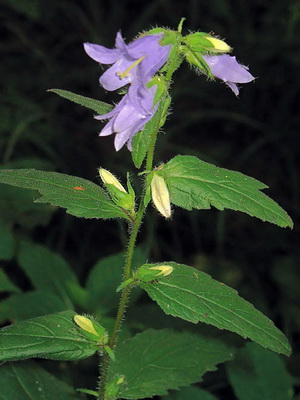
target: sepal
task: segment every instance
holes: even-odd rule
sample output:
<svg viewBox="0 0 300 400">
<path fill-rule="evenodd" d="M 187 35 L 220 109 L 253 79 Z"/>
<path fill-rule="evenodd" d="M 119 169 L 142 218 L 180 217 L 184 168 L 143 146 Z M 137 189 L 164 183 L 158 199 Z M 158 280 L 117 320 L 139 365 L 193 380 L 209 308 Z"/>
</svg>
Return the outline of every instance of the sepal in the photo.
<svg viewBox="0 0 300 400">
<path fill-rule="evenodd" d="M 194 52 L 203 54 L 207 54 L 207 52 L 215 54 L 226 53 L 230 52 L 232 49 L 227 43 L 222 40 L 212 36 L 204 32 L 197 32 L 186 36 L 184 39 L 185 44 Z"/>
</svg>

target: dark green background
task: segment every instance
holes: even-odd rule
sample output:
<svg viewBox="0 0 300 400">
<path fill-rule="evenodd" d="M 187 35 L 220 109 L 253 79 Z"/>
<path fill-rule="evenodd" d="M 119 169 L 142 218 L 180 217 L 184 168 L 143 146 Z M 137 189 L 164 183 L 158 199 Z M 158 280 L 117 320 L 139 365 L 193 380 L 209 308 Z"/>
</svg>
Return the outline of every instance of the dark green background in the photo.
<svg viewBox="0 0 300 400">
<path fill-rule="evenodd" d="M 231 45 L 238 60 L 249 67 L 256 80 L 242 88 L 238 99 L 225 85 L 218 82 L 208 82 L 204 76 L 198 76 L 185 64 L 176 72 L 173 85 L 172 112 L 161 135 L 155 159 L 157 164 L 179 154 L 191 154 L 223 167 L 240 171 L 261 180 L 271 188 L 266 192 L 290 214 L 295 223 L 294 231 L 285 230 L 238 213 L 228 211 L 221 213 L 214 210 L 188 213 L 177 208 L 171 221 L 165 222 L 155 211 L 146 220 L 141 233 L 142 240 L 151 251 L 151 261 L 172 260 L 189 264 L 206 271 L 214 277 L 238 289 L 241 294 L 272 319 L 289 337 L 295 353 L 287 362 L 290 372 L 300 379 L 299 368 L 300 357 L 297 348 L 300 322 L 299 309 L 300 292 L 299 205 L 299 131 L 300 1 L 263 0 L 245 1 L 240 0 L 182 1 L 99 1 L 1 0 L 0 4 L 1 32 L 0 52 L 1 64 L 0 155 L 3 167 L 34 167 L 72 174 L 97 181 L 97 167 L 106 167 L 124 180 L 127 172 L 135 173 L 129 152 L 124 148 L 117 154 L 113 147 L 113 137 L 97 138 L 103 124 L 94 120 L 91 112 L 45 91 L 50 88 L 61 88 L 109 102 L 118 100 L 118 94 L 105 93 L 97 82 L 102 69 L 84 53 L 82 43 L 87 41 L 112 47 L 118 29 L 129 42 L 140 32 L 155 26 L 176 28 L 181 17 L 186 17 L 183 33 L 198 30 L 214 32 Z M 121 250 L 126 240 L 126 227 L 115 223 L 77 220 L 59 211 L 47 221 L 20 223 L 20 214 L 9 219 L 10 230 L 17 236 L 26 236 L 59 252 L 70 261 L 83 282 L 91 265 L 101 257 Z M 26 287 L 12 261 L 1 264 L 16 282 Z M 5 219 L 9 211 L 1 208 L 1 216 Z"/>
</svg>

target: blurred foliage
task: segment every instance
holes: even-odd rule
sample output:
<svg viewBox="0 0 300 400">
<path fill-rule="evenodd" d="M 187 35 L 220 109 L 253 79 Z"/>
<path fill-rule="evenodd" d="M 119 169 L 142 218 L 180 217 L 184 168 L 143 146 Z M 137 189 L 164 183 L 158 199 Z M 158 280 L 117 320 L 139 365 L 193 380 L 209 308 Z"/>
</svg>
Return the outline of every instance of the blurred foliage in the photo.
<svg viewBox="0 0 300 400">
<path fill-rule="evenodd" d="M 0 148 L 1 168 L 35 168 L 72 174 L 99 182 L 96 169 L 101 165 L 125 180 L 126 171 L 135 172 L 128 150 L 114 151 L 112 137 L 98 138 L 97 133 L 103 125 L 92 118 L 92 113 L 45 90 L 52 88 L 60 88 L 108 102 L 118 101 L 118 97 L 101 89 L 97 82 L 102 69 L 83 52 L 82 42 L 89 41 L 112 47 L 117 29 L 130 41 L 139 31 L 160 25 L 176 28 L 181 17 L 187 17 L 183 30 L 213 31 L 231 45 L 238 60 L 246 65 L 257 79 L 253 84 L 244 85 L 239 100 L 220 82 L 208 82 L 184 66 L 176 74 L 173 87 L 172 110 L 157 148 L 156 162 L 166 161 L 178 153 L 194 155 L 225 168 L 237 170 L 261 180 L 271 188 L 266 192 L 290 214 L 295 223 L 294 231 L 284 230 L 241 214 L 228 211 L 186 212 L 177 208 L 171 221 L 166 222 L 154 210 L 146 219 L 141 232 L 143 246 L 151 261 L 172 260 L 189 264 L 238 289 L 239 293 L 272 319 L 288 336 L 294 350 L 292 357 L 284 360 L 295 384 L 300 386 L 299 311 L 300 256 L 299 243 L 299 128 L 300 54 L 298 50 L 300 31 L 300 1 L 254 0 L 250 2 L 239 0 L 186 1 L 154 0 L 146 3 L 130 0 L 107 2 L 100 0 L 66 0 L 55 2 L 48 0 L 0 0 L 1 64 Z M 122 223 L 79 220 L 45 205 L 31 203 L 36 193 L 2 185 L 0 195 L 0 291 L 3 301 L 0 305 L 0 314 L 6 324 L 8 315 L 13 319 L 21 319 L 64 309 L 63 301 L 49 287 L 41 301 L 41 293 L 33 285 L 19 263 L 23 240 L 45 246 L 63 256 L 80 281 L 67 289 L 77 308 L 83 309 L 89 300 L 84 288 L 90 270 L 103 258 L 121 251 L 126 243 L 127 229 Z M 47 361 L 47 368 L 70 384 L 93 386 L 96 378 L 90 371 L 93 360 L 85 360 L 78 365 L 73 377 L 65 362 L 58 367 Z M 203 387 L 218 397 L 234 396 L 224 370 L 206 376 Z M 130 317 L 128 323 L 134 333 L 154 324 L 160 313 L 151 309 L 147 322 Z M 144 317 L 148 299 L 142 296 L 136 309 Z M 181 325 L 168 317 L 165 323 L 181 330 Z M 39 303 L 39 311 L 31 306 Z"/>
</svg>

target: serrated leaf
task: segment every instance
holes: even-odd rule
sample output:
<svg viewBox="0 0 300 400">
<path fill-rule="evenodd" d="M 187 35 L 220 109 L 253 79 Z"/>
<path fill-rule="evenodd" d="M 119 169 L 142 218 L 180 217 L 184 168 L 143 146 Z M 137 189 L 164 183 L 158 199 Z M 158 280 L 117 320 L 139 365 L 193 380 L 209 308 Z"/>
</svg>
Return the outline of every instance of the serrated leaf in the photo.
<svg viewBox="0 0 300 400">
<path fill-rule="evenodd" d="M 134 164 L 136 168 L 140 168 L 148 151 L 151 138 L 151 134 L 155 126 L 155 121 L 153 117 L 145 126 L 143 130 L 134 135 L 132 143 L 132 157 Z"/>
<path fill-rule="evenodd" d="M 27 362 L 10 363 L 6 363 L 0 366 L 0 384 L 1 388 L 0 395 L 0 400 L 76 400 L 83 399 L 83 397 L 76 393 L 74 389 L 54 376 L 34 362 L 32 361 L 25 361 Z"/>
<path fill-rule="evenodd" d="M 65 311 L 60 313 L 48 315 L 20 322 L 1 329 L 0 332 L 0 346 L 1 350 L 0 357 L 0 361 L 8 361 L 21 360 L 29 358 L 42 358 L 56 360 L 77 360 L 86 358 L 94 354 L 98 349 L 97 345 L 82 335 L 73 320 L 75 313 L 71 311 Z"/>
<path fill-rule="evenodd" d="M 116 362 L 112 363 L 109 375 L 111 380 L 118 375 L 124 375 L 126 383 L 120 387 L 119 398 L 130 399 L 138 399 L 148 397 L 155 395 L 165 395 L 169 389 L 177 389 L 182 386 L 186 386 L 192 383 L 200 381 L 205 372 L 216 370 L 216 364 L 230 360 L 233 355 L 231 349 L 219 340 L 186 332 L 177 332 L 167 329 L 155 331 L 151 329 L 137 335 L 133 338 L 118 345 L 116 349 Z"/>
<path fill-rule="evenodd" d="M 74 307 L 68 290 L 72 283 L 78 283 L 75 275 L 65 260 L 59 255 L 44 246 L 25 241 L 21 241 L 19 248 L 18 258 L 18 262 L 20 266 L 24 271 L 36 289 L 43 290 L 47 292 L 52 292 L 59 296 L 59 297 L 70 310 Z"/>
<path fill-rule="evenodd" d="M 116 289 L 122 280 L 125 256 L 124 252 L 122 252 L 100 259 L 91 270 L 87 280 L 86 286 L 90 296 L 90 307 L 95 311 L 100 305 L 108 310 L 118 307 L 120 299 L 120 294 L 116 292 Z M 140 266 L 146 261 L 146 255 L 140 248 L 136 248 L 133 258 L 133 263 L 132 268 L 134 269 Z M 142 291 L 136 289 L 132 291 L 131 297 L 131 301 L 135 301 L 140 296 Z"/>
<path fill-rule="evenodd" d="M 245 348 L 239 352 L 235 361 L 227 364 L 227 372 L 235 393 L 239 400 L 291 400 L 293 396 L 292 379 L 279 356 L 253 343 L 247 343 Z"/>
<path fill-rule="evenodd" d="M 52 92 L 66 99 L 82 106 L 88 108 L 97 112 L 97 114 L 101 115 L 107 113 L 113 109 L 113 106 L 104 102 L 91 98 L 76 94 L 66 90 L 58 89 L 49 89 L 48 92 Z"/>
<path fill-rule="evenodd" d="M 20 294 L 12 295 L 0 303 L 0 320 L 7 320 L 15 322 L 49 314 L 54 313 L 60 312 L 66 310 L 66 306 L 64 302 L 58 297 L 55 294 L 43 291 L 33 291 Z"/>
<path fill-rule="evenodd" d="M 34 201 L 38 203 L 49 203 L 52 205 L 66 208 L 66 212 L 77 217 L 92 218 L 101 218 L 106 219 L 120 217 L 130 220 L 128 216 L 108 198 L 104 190 L 92 182 L 81 178 L 55 172 L 40 171 L 32 169 L 22 169 L 18 170 L 0 170 L 0 183 L 3 183 L 24 188 L 38 190 L 42 196 Z"/>
<path fill-rule="evenodd" d="M 0 267 L 0 292 L 16 292 L 16 293 L 20 292 L 20 290 L 17 286 L 13 284 L 2 269 Z M 0 307 L 0 314 L 1 312 L 1 305 Z"/>
<path fill-rule="evenodd" d="M 194 209 L 208 209 L 213 206 L 220 210 L 224 210 L 226 208 L 247 213 L 260 219 L 266 221 L 276 224 L 282 227 L 293 227 L 293 222 L 286 212 L 275 202 L 259 190 L 267 188 L 267 186 L 255 179 L 242 174 L 238 172 L 216 167 L 212 164 L 207 163 L 193 156 L 179 156 L 173 158 L 157 172 L 163 175 L 167 183 L 170 194 L 171 202 L 176 205 L 189 210 Z"/>
<path fill-rule="evenodd" d="M 225 329 L 236 333 L 245 338 L 249 338 L 259 344 L 276 352 L 288 355 L 291 353 L 291 348 L 286 338 L 281 331 L 276 328 L 271 320 L 255 309 L 253 305 L 242 298 L 238 295 L 237 291 L 213 279 L 207 274 L 186 265 L 169 262 L 164 262 L 164 264 L 173 266 L 174 270 L 170 275 L 159 281 L 151 284 L 143 283 L 140 285 L 149 295 L 152 299 L 156 301 L 166 314 L 175 316 L 194 323 L 203 322 L 213 325 L 220 329 Z"/>
<path fill-rule="evenodd" d="M 219 400 L 215 396 L 208 392 L 198 387 L 194 386 L 189 386 L 191 387 L 186 387 L 181 389 L 178 391 L 171 392 L 168 396 L 164 396 L 161 400 Z"/>
</svg>

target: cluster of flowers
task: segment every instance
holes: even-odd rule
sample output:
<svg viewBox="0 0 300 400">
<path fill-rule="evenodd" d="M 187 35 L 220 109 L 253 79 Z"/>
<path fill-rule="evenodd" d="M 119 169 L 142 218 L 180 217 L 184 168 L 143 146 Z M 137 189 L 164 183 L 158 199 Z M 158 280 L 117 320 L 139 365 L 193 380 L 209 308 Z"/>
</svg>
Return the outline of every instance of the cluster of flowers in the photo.
<svg viewBox="0 0 300 400">
<path fill-rule="evenodd" d="M 140 131 L 156 112 L 155 95 L 157 86 L 151 82 L 154 76 L 163 66 L 167 62 L 172 44 L 165 45 L 159 44 L 165 33 L 149 34 L 140 37 L 128 45 L 125 44 L 120 32 L 116 36 L 115 49 L 109 49 L 100 45 L 89 43 L 84 44 L 85 51 L 94 60 L 102 64 L 113 64 L 103 74 L 99 80 L 104 89 L 111 91 L 117 90 L 129 84 L 129 88 L 127 92 L 113 110 L 106 114 L 94 117 L 99 120 L 109 119 L 109 121 L 98 135 L 105 136 L 116 133 L 114 144 L 116 151 L 120 150 L 126 142 L 130 151 L 132 147 L 132 140 L 135 134 Z M 239 92 L 236 83 L 246 83 L 251 81 L 255 78 L 248 72 L 248 68 L 238 63 L 235 57 L 224 54 L 210 55 L 200 55 L 210 70 L 212 75 L 224 81 L 233 91 L 237 96 Z M 220 52 L 226 52 L 230 50 L 226 43 L 218 39 L 206 36 L 212 47 L 217 52 L 220 46 Z M 190 36 L 192 42 L 196 34 Z"/>
<path fill-rule="evenodd" d="M 130 151 L 133 136 L 144 127 L 144 126 L 153 116 L 157 108 L 154 104 L 154 97 L 156 90 L 156 84 L 149 88 L 146 86 L 151 80 L 154 74 L 164 65 L 167 60 L 171 46 L 161 46 L 159 43 L 163 35 L 149 35 L 141 37 L 137 39 L 128 45 L 126 45 L 120 33 L 118 33 L 116 39 L 115 49 L 108 49 L 97 44 L 85 43 L 84 46 L 86 53 L 93 59 L 102 64 L 113 64 L 100 78 L 100 83 L 107 91 L 114 91 L 130 83 L 129 89 L 127 93 L 111 112 L 94 118 L 101 120 L 110 119 L 100 133 L 100 136 L 106 136 L 116 132 L 114 145 L 117 151 L 122 148 L 126 142 Z"/>
</svg>

